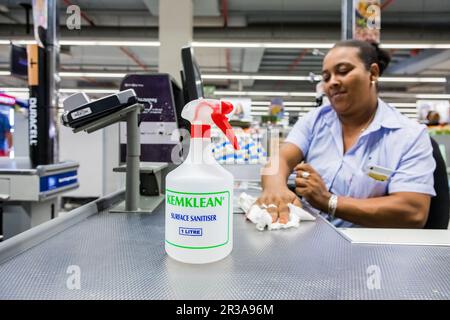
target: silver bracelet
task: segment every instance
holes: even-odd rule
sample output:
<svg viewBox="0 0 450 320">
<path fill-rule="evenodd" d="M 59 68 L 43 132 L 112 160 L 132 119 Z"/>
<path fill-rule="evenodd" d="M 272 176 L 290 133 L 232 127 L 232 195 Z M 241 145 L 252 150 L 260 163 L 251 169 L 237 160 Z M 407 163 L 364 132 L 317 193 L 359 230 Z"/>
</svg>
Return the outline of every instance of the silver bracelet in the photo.
<svg viewBox="0 0 450 320">
<path fill-rule="evenodd" d="M 333 221 L 334 217 L 335 219 L 335 213 L 337 208 L 337 204 L 338 198 L 336 195 L 332 194 L 328 202 L 328 213 Z"/>
</svg>

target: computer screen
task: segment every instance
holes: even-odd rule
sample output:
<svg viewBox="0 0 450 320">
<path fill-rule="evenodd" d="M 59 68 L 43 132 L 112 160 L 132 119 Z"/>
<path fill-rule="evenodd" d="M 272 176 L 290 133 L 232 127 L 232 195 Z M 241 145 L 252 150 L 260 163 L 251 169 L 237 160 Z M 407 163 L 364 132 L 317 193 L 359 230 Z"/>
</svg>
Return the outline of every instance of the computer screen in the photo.
<svg viewBox="0 0 450 320">
<path fill-rule="evenodd" d="M 201 78 L 200 70 L 196 61 L 193 53 L 193 49 L 189 46 L 182 48 L 181 53 L 183 69 L 182 74 L 182 82 L 185 100 L 185 104 L 186 103 L 204 96 L 203 85 Z"/>
<path fill-rule="evenodd" d="M 12 75 L 23 77 L 27 77 L 28 68 L 27 57 L 27 52 L 25 47 L 15 46 L 17 45 L 11 45 L 10 66 L 10 71 Z"/>
</svg>

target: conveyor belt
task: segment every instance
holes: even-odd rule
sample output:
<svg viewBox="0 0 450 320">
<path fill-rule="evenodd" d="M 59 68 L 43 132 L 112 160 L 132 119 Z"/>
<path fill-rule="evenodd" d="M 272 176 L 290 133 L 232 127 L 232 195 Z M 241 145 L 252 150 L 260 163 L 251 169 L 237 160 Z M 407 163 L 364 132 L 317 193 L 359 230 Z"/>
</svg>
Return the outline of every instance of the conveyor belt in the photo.
<svg viewBox="0 0 450 320">
<path fill-rule="evenodd" d="M 234 214 L 234 248 L 232 254 L 222 261 L 205 265 L 188 265 L 177 262 L 169 258 L 164 252 L 164 205 L 151 214 L 110 214 L 105 210 L 84 219 L 0 265 L 0 299 L 450 299 L 450 251 L 447 247 L 378 245 L 352 245 L 346 240 L 327 222 L 319 217 L 316 222 L 304 222 L 298 229 L 260 232 L 240 214 Z M 70 276 L 67 271 L 72 264 L 80 268 L 80 290 L 69 290 L 65 284 Z M 367 268 L 372 265 L 378 266 L 381 273 L 380 289 L 369 289 Z"/>
</svg>

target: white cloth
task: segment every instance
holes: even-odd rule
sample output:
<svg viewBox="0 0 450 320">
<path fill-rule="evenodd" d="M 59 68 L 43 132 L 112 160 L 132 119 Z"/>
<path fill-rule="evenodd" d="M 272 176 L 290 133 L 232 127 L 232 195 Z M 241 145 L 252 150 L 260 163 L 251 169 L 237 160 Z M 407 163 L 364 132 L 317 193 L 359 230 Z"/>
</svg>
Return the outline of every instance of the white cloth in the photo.
<svg viewBox="0 0 450 320">
<path fill-rule="evenodd" d="M 313 221 L 317 219 L 309 213 L 303 209 L 290 203 L 288 204 L 289 212 L 289 219 L 287 223 L 283 224 L 278 222 L 272 223 L 272 218 L 270 214 L 266 208 L 261 208 L 255 204 L 256 198 L 247 194 L 244 192 L 239 195 L 239 205 L 245 213 L 246 217 L 255 224 L 258 230 L 263 231 L 267 225 L 268 230 L 273 230 L 284 229 L 292 227 L 298 227 L 301 220 L 308 221 Z"/>
</svg>

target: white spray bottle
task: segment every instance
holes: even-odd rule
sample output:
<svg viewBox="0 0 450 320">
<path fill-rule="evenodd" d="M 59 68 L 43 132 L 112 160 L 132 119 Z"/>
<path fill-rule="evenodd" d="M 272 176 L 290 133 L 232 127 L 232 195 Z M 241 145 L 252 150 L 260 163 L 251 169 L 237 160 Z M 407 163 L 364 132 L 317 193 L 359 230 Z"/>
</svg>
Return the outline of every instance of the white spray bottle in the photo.
<svg viewBox="0 0 450 320">
<path fill-rule="evenodd" d="M 181 115 L 191 123 L 191 132 L 190 149 L 186 160 L 178 167 L 167 175 L 166 179 L 165 234 L 165 249 L 168 255 L 176 260 L 187 263 L 210 263 L 224 258 L 232 251 L 233 241 L 233 193 L 234 177 L 217 162 L 212 155 L 210 132 L 211 125 L 215 124 L 225 133 L 235 149 L 239 149 L 238 143 L 226 116 L 233 110 L 233 104 L 224 101 L 208 99 L 198 99 L 188 103 L 184 108 Z"/>
</svg>

